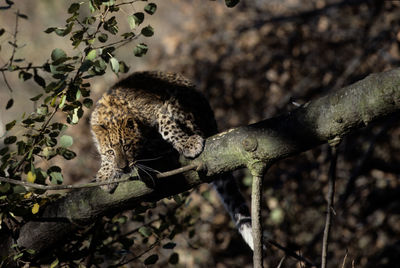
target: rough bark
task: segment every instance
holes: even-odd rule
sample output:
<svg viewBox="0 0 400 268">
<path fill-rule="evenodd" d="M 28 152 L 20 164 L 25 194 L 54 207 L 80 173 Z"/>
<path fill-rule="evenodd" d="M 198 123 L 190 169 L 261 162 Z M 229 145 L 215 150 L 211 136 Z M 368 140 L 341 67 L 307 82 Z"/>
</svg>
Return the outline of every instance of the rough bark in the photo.
<svg viewBox="0 0 400 268">
<path fill-rule="evenodd" d="M 307 150 L 326 142 L 334 143 L 353 130 L 363 127 L 372 121 L 400 110 L 400 68 L 389 71 L 372 75 L 354 84 L 336 91 L 329 92 L 324 96 L 312 101 L 288 114 L 265 120 L 258 123 L 229 130 L 211 137 L 207 139 L 204 151 L 197 159 L 191 161 L 182 159 L 183 165 L 192 162 L 201 163 L 203 169 L 198 172 L 192 171 L 186 172 L 184 177 L 178 179 L 174 177 L 159 179 L 156 189 L 147 186 L 142 181 L 132 181 L 120 184 L 113 194 L 107 193 L 98 188 L 83 189 L 70 192 L 63 198 L 47 206 L 39 221 L 31 221 L 22 226 L 15 242 L 21 247 L 33 249 L 38 253 L 43 253 L 47 249 L 55 246 L 60 243 L 72 232 L 77 229 L 92 223 L 100 216 L 110 212 L 117 212 L 134 207 L 142 201 L 147 200 L 157 200 L 189 189 L 202 183 L 211 181 L 215 175 L 251 165 L 259 161 L 270 163 Z M 10 247 L 4 246 L 12 240 L 9 233 L 0 233 L 0 240 L 2 244 L 0 255 L 6 256 L 12 253 Z"/>
</svg>

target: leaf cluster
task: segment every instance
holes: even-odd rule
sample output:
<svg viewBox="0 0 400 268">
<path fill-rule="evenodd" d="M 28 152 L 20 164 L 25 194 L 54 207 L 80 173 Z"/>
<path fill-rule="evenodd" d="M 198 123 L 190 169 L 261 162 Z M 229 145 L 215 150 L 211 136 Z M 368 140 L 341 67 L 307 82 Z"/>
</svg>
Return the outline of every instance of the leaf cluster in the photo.
<svg viewBox="0 0 400 268">
<path fill-rule="evenodd" d="M 120 10 L 129 2 L 91 0 L 87 3 L 79 2 L 72 3 L 67 10 L 69 15 L 63 27 L 55 26 L 43 31 L 47 34 L 53 34 L 70 43 L 71 47 L 70 52 L 60 48 L 54 48 L 49 55 L 48 60 L 42 64 L 36 65 L 24 59 L 15 57 L 17 51 L 23 46 L 18 43 L 18 27 L 21 23 L 20 19 L 29 20 L 27 16 L 16 11 L 15 35 L 11 37 L 3 34 L 10 31 L 0 27 L 0 38 L 11 38 L 8 43 L 12 48 L 12 54 L 6 64 L 0 68 L 5 80 L 8 75 L 16 74 L 22 82 L 32 81 L 42 91 L 31 99 L 33 110 L 29 113 L 25 113 L 5 124 L 6 132 L 0 145 L 0 177 L 26 181 L 41 184 L 62 184 L 64 179 L 61 167 L 52 165 L 48 168 L 43 168 L 40 163 L 60 156 L 66 160 L 70 160 L 76 157 L 76 153 L 72 150 L 73 138 L 65 133 L 68 127 L 79 123 L 85 111 L 93 105 L 93 101 L 90 96 L 91 86 L 90 80 L 95 77 L 104 75 L 109 68 L 116 74 L 125 73 L 129 70 L 128 65 L 116 56 L 117 49 L 134 41 L 140 36 L 149 37 L 154 34 L 154 29 L 149 25 L 141 27 L 147 15 L 153 15 L 157 9 L 157 4 L 149 3 L 144 7 L 143 12 L 136 12 L 128 16 Z M 44 191 L 40 190 L 27 189 L 21 186 L 0 182 L 0 224 L 11 219 L 22 223 L 40 215 L 44 204 L 49 201 L 49 197 L 43 197 Z M 147 53 L 148 48 L 145 43 L 138 43 L 133 48 L 133 55 L 140 57 Z M 129 32 L 120 33 L 118 26 L 122 23 L 129 23 L 134 15 L 136 19 Z M 9 86 L 11 97 L 4 108 L 8 110 L 14 107 L 13 88 Z M 126 22 L 121 22 L 116 18 L 125 18 Z M 14 2 L 8 1 L 11 7 Z M 128 4 L 134 5 L 134 1 Z"/>
</svg>

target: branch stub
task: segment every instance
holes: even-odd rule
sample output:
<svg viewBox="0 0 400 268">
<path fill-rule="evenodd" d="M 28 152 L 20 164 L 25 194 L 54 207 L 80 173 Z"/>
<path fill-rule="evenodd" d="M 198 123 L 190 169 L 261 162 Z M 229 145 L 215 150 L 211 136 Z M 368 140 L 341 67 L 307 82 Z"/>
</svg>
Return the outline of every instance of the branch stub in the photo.
<svg viewBox="0 0 400 268">
<path fill-rule="evenodd" d="M 252 152 L 256 150 L 258 145 L 257 139 L 253 137 L 247 137 L 242 141 L 242 145 L 244 149 L 248 152 Z"/>
</svg>

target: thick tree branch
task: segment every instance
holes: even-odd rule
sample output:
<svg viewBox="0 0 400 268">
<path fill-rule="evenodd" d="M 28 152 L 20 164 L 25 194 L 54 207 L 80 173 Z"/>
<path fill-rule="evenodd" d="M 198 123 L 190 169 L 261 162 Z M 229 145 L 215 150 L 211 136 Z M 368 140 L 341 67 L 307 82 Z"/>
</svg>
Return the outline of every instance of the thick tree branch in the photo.
<svg viewBox="0 0 400 268">
<path fill-rule="evenodd" d="M 63 198 L 47 206 L 38 221 L 31 221 L 22 226 L 15 242 L 20 246 L 32 249 L 39 253 L 44 253 L 45 249 L 56 246 L 63 239 L 80 226 L 92 223 L 100 216 L 110 212 L 117 212 L 135 206 L 144 200 L 157 200 L 189 189 L 199 184 L 213 180 L 212 176 L 247 166 L 255 161 L 270 163 L 307 150 L 324 143 L 336 141 L 351 131 L 367 125 L 373 120 L 400 110 L 400 68 L 390 71 L 372 75 L 348 87 L 327 94 L 299 108 L 288 114 L 224 132 L 207 139 L 204 151 L 197 159 L 190 161 L 182 158 L 182 164 L 194 163 L 203 166 L 202 171 L 189 171 L 185 173 L 185 177 L 172 177 L 157 179 L 155 188 L 150 187 L 141 181 L 133 181 L 121 184 L 112 195 L 97 188 L 72 191 Z M 0 233 L 2 256 L 6 256 L 12 253 L 10 249 L 4 245 L 12 240 L 9 233 Z"/>
</svg>

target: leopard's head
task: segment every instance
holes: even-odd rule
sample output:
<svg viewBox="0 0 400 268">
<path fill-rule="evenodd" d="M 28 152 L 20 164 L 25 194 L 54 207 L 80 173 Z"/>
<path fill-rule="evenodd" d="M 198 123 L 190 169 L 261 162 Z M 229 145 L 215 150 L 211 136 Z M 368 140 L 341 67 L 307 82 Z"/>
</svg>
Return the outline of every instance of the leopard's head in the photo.
<svg viewBox="0 0 400 268">
<path fill-rule="evenodd" d="M 116 117 L 111 120 L 103 123 L 99 125 L 97 124 L 92 125 L 92 130 L 94 134 L 96 143 L 102 159 L 103 164 L 105 162 L 111 165 L 113 170 L 117 173 L 128 173 L 131 171 L 131 167 L 136 163 L 136 152 L 138 151 L 140 144 L 140 137 L 141 133 L 139 127 L 139 123 L 133 118 L 122 119 Z"/>
</svg>

